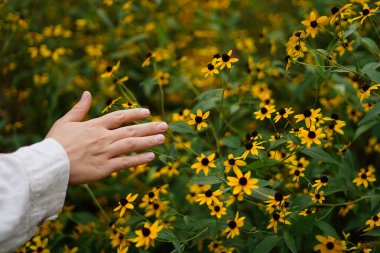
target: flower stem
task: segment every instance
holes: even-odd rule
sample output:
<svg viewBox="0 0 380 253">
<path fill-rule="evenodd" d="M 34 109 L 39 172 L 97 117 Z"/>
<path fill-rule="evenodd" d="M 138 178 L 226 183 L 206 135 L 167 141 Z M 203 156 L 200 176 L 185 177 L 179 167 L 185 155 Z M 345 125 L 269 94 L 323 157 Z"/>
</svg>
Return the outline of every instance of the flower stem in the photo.
<svg viewBox="0 0 380 253">
<path fill-rule="evenodd" d="M 111 220 L 107 213 L 105 211 L 100 204 L 96 198 L 93 192 L 89 186 L 88 184 L 83 184 L 85 185 L 82 185 L 87 191 L 93 200 L 96 205 L 99 209 L 104 217 L 107 221 L 108 222 L 112 221 Z"/>
</svg>

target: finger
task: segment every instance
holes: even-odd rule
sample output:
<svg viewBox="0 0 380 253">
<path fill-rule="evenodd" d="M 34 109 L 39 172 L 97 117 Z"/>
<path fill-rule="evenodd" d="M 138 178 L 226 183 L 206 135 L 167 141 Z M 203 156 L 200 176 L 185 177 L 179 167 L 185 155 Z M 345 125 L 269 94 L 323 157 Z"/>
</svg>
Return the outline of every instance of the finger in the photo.
<svg viewBox="0 0 380 253">
<path fill-rule="evenodd" d="M 131 152 L 147 149 L 159 145 L 163 143 L 165 139 L 164 135 L 160 134 L 156 135 L 143 137 L 133 137 L 120 140 L 111 144 L 109 148 L 107 153 L 112 157 L 130 153 Z"/>
<path fill-rule="evenodd" d="M 61 119 L 62 122 L 79 122 L 83 120 L 90 109 L 91 103 L 92 98 L 90 92 L 86 91 L 82 94 L 82 96 L 79 102 L 67 113 Z"/>
<path fill-rule="evenodd" d="M 116 111 L 105 115 L 96 119 L 93 120 L 95 124 L 98 124 L 105 127 L 109 129 L 114 129 L 122 125 L 122 124 L 138 120 L 143 119 L 149 116 L 151 112 L 147 109 L 143 108 L 135 108 L 133 109 L 129 109 Z"/>
<path fill-rule="evenodd" d="M 168 126 L 166 122 L 149 122 L 151 123 L 147 123 L 141 124 L 128 126 L 112 130 L 111 137 L 113 141 L 117 141 L 123 139 L 131 137 L 141 137 L 146 136 L 153 135 L 165 132 L 168 128 Z"/>
<path fill-rule="evenodd" d="M 131 156 L 127 156 L 117 157 L 110 159 L 108 163 L 109 173 L 110 174 L 130 167 L 134 167 L 143 164 L 147 163 L 153 160 L 155 156 L 153 152 L 147 152 L 149 153 L 136 154 L 138 155 Z"/>
</svg>

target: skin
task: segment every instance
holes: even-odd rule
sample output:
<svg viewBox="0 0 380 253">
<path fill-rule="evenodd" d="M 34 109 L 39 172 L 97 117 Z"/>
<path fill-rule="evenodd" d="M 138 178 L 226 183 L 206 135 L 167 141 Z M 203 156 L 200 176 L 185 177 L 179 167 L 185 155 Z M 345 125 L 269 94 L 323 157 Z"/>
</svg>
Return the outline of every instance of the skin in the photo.
<svg viewBox="0 0 380 253">
<path fill-rule="evenodd" d="M 70 161 L 70 171 L 69 184 L 82 184 L 101 179 L 115 172 L 131 167 L 150 162 L 155 158 L 154 153 L 150 152 L 130 155 L 125 155 L 138 151 L 154 147 L 163 143 L 165 139 L 163 133 L 169 128 L 165 122 L 154 122 L 125 126 L 124 124 L 149 117 L 150 113 L 148 109 L 138 108 L 116 111 L 94 119 L 83 121 L 89 111 L 91 104 L 91 94 L 86 90 L 82 96 L 81 100 L 64 116 L 55 122 L 46 137 L 55 139 L 62 145 L 66 152 Z"/>
</svg>

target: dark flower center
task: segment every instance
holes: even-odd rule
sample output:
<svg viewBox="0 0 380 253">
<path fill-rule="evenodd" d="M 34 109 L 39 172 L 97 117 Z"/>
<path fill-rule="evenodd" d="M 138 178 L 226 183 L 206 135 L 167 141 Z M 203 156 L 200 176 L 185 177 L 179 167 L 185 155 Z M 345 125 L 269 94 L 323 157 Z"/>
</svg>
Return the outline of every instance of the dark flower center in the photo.
<svg viewBox="0 0 380 253">
<path fill-rule="evenodd" d="M 315 193 L 315 198 L 318 199 L 322 198 L 321 197 L 321 196 L 318 192 L 316 195 Z"/>
<path fill-rule="evenodd" d="M 215 206 L 214 209 L 216 212 L 219 212 L 221 208 L 219 206 Z"/>
<path fill-rule="evenodd" d="M 112 70 L 112 66 L 107 66 L 106 69 L 107 72 L 111 72 Z"/>
<path fill-rule="evenodd" d="M 154 202 L 153 207 L 155 210 L 159 209 L 160 205 L 159 207 L 159 204 L 155 203 Z"/>
<path fill-rule="evenodd" d="M 228 222 L 228 227 L 229 225 L 230 229 L 233 229 L 237 227 L 237 225 L 235 221 L 233 220 L 232 220 Z"/>
<path fill-rule="evenodd" d="M 311 20 L 310 25 L 312 28 L 316 28 L 318 24 L 317 23 L 316 21 L 312 21 Z"/>
<path fill-rule="evenodd" d="M 214 69 L 214 65 L 212 65 L 211 63 L 207 65 L 208 70 L 210 70 L 210 71 Z"/>
<path fill-rule="evenodd" d="M 107 107 L 108 106 L 112 103 L 112 99 L 107 99 L 105 103 L 106 103 Z"/>
<path fill-rule="evenodd" d="M 309 109 L 305 109 L 307 110 L 304 110 L 303 115 L 306 117 L 310 117 L 312 114 L 310 110 Z"/>
<path fill-rule="evenodd" d="M 148 58 L 152 57 L 152 53 L 150 52 L 146 54 L 146 58 Z"/>
<path fill-rule="evenodd" d="M 125 198 L 121 198 L 120 200 L 120 204 L 123 206 L 125 206 L 128 202 Z"/>
<path fill-rule="evenodd" d="M 247 150 L 248 150 L 252 149 L 253 145 L 251 142 L 249 142 L 245 144 L 246 151 Z"/>
<path fill-rule="evenodd" d="M 223 62 L 228 62 L 230 60 L 230 56 L 226 54 L 223 54 L 222 57 Z"/>
<path fill-rule="evenodd" d="M 148 194 L 149 198 L 152 198 L 156 195 L 152 192 L 149 192 Z"/>
<path fill-rule="evenodd" d="M 308 136 L 309 138 L 314 139 L 316 136 L 315 132 L 313 131 L 309 131 Z"/>
<path fill-rule="evenodd" d="M 205 193 L 206 198 L 207 197 L 211 197 L 213 193 L 211 190 L 207 190 Z"/>
<path fill-rule="evenodd" d="M 337 13 L 339 10 L 339 8 L 334 6 L 335 7 L 331 8 L 331 12 L 333 15 Z"/>
<path fill-rule="evenodd" d="M 279 192 L 276 192 L 274 196 L 275 200 L 278 201 L 282 201 L 283 199 L 283 194 Z"/>
<path fill-rule="evenodd" d="M 247 181 L 248 182 L 246 178 L 245 177 L 241 177 L 239 180 L 239 184 L 243 186 L 247 185 Z"/>
<path fill-rule="evenodd" d="M 328 242 L 326 245 L 327 248 L 331 250 L 332 249 L 334 248 L 334 244 L 332 242 Z"/>
<path fill-rule="evenodd" d="M 297 167 L 302 168 L 303 166 L 304 165 L 300 162 L 298 162 Z"/>
<path fill-rule="evenodd" d="M 209 160 L 207 158 L 203 158 L 201 161 L 202 165 L 207 166 L 209 164 Z"/>
<path fill-rule="evenodd" d="M 367 15 L 371 12 L 370 11 L 369 9 L 363 9 L 362 13 L 364 17 L 365 16 Z"/>
<path fill-rule="evenodd" d="M 339 115 L 335 113 L 332 113 L 331 116 L 332 119 L 337 120 L 339 119 Z"/>
<path fill-rule="evenodd" d="M 364 84 L 363 86 L 362 84 L 362 89 L 363 91 L 367 91 L 370 87 L 368 84 Z"/>
<path fill-rule="evenodd" d="M 307 213 L 308 215 L 312 213 L 313 212 L 309 209 L 307 209 L 306 211 L 306 215 Z"/>
<path fill-rule="evenodd" d="M 333 122 L 328 126 L 329 128 L 329 129 L 333 130 L 335 128 L 336 122 L 335 121 Z"/>
<path fill-rule="evenodd" d="M 298 52 L 301 48 L 300 45 L 296 45 L 295 48 Z"/>
<path fill-rule="evenodd" d="M 195 119 L 196 123 L 199 124 L 203 121 L 203 118 L 200 116 L 196 116 Z"/>
<path fill-rule="evenodd" d="M 361 176 L 362 179 L 367 179 L 367 177 L 366 173 L 362 173 Z"/>
<path fill-rule="evenodd" d="M 258 132 L 256 131 L 252 131 L 251 136 L 254 137 L 258 136 Z"/>
<path fill-rule="evenodd" d="M 229 165 L 232 165 L 230 166 L 235 165 L 235 159 L 232 158 L 228 160 Z"/>
<path fill-rule="evenodd" d="M 143 227 L 142 229 L 142 233 L 145 237 L 149 236 L 151 232 L 149 228 L 147 228 Z"/>
<path fill-rule="evenodd" d="M 296 169 L 294 174 L 297 176 L 301 175 L 300 174 L 300 172 L 297 168 L 297 171 Z"/>
<path fill-rule="evenodd" d="M 327 183 L 328 181 L 328 177 L 326 176 L 322 176 L 320 180 L 321 180 L 322 183 Z"/>
<path fill-rule="evenodd" d="M 212 57 L 216 59 L 220 58 L 220 55 L 219 54 L 216 54 Z"/>
<path fill-rule="evenodd" d="M 280 215 L 279 214 L 275 212 L 275 214 L 274 212 L 272 216 L 275 221 L 278 221 L 280 219 Z"/>
<path fill-rule="evenodd" d="M 280 107 L 279 112 L 280 115 L 284 115 L 286 112 L 287 111 L 283 108 L 281 108 Z"/>
<path fill-rule="evenodd" d="M 262 107 L 260 110 L 262 114 L 265 114 L 269 111 L 264 107 Z"/>
<path fill-rule="evenodd" d="M 380 218 L 376 215 L 377 216 L 373 216 L 372 220 L 373 218 L 373 221 L 377 222 L 379 219 Z"/>
</svg>

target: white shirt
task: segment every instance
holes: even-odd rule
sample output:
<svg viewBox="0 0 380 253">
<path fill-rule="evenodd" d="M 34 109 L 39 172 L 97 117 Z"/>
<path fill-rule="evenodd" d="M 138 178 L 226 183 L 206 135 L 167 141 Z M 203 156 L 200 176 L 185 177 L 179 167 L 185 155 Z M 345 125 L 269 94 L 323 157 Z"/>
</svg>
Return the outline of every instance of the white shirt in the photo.
<svg viewBox="0 0 380 253">
<path fill-rule="evenodd" d="M 49 138 L 28 147 L 22 147 L 13 153 L 5 155 L 0 155 L 0 253 L 13 251 L 32 237 L 45 220 L 55 219 L 63 207 L 69 180 L 70 162 L 64 149 L 55 139 Z"/>
</svg>

